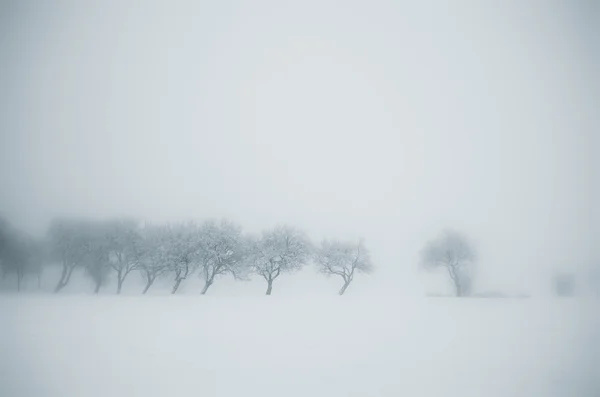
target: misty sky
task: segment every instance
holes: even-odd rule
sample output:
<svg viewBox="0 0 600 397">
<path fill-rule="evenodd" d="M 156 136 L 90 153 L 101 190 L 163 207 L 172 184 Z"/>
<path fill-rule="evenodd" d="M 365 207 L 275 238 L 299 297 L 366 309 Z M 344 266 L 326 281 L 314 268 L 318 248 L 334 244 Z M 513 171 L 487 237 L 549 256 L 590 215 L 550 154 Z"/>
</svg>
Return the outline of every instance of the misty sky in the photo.
<svg viewBox="0 0 600 397">
<path fill-rule="evenodd" d="M 2 1 L 0 31 L 0 213 L 28 232 L 41 236 L 53 215 L 106 216 L 128 214 L 159 221 L 214 217 L 231 217 L 253 232 L 285 222 L 306 229 L 312 237 L 365 238 L 379 271 L 366 282 L 401 289 L 414 285 L 419 251 L 425 241 L 447 226 L 465 231 L 478 246 L 482 281 L 487 287 L 528 289 L 537 275 L 547 278 L 554 269 L 584 268 L 600 262 L 598 231 L 598 159 L 598 30 L 595 26 L 598 8 L 585 1 L 558 6 L 546 1 L 481 2 L 317 1 L 71 1 Z"/>
</svg>

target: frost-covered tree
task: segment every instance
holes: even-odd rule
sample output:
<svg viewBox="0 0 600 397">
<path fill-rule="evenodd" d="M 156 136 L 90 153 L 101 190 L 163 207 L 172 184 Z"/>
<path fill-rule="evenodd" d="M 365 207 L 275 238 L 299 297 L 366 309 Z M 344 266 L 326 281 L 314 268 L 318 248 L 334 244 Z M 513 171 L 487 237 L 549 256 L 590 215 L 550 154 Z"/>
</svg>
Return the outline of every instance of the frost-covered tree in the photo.
<svg viewBox="0 0 600 397">
<path fill-rule="evenodd" d="M 223 220 L 219 222 L 210 220 L 203 223 L 200 228 L 200 241 L 198 255 L 200 275 L 205 281 L 201 294 L 205 294 L 210 287 L 214 282 L 216 277 L 226 274 L 231 274 L 237 279 L 245 277 L 248 270 L 248 264 L 245 257 L 247 244 L 242 235 L 242 231 L 241 227 L 234 223 L 227 220 Z"/>
<path fill-rule="evenodd" d="M 42 258 L 40 254 L 40 244 L 13 227 L 8 221 L 0 218 L 0 268 L 3 278 L 14 275 L 16 280 L 17 287 L 17 291 L 21 291 L 21 285 L 24 278 L 29 275 L 37 275 L 39 281 L 41 276 L 42 268 L 41 264 Z"/>
<path fill-rule="evenodd" d="M 77 240 L 81 257 L 81 263 L 84 267 L 85 273 L 94 282 L 94 293 L 99 293 L 100 288 L 107 284 L 111 268 L 110 259 L 109 229 L 107 222 L 97 221 L 81 220 L 78 225 L 77 232 Z"/>
<path fill-rule="evenodd" d="M 94 284 L 94 293 L 98 294 L 102 286 L 106 285 L 108 282 L 111 269 L 111 264 L 109 258 L 110 251 L 107 243 L 103 236 L 98 236 L 98 239 L 91 240 L 86 248 L 87 250 L 85 264 L 85 272 L 92 280 Z"/>
<path fill-rule="evenodd" d="M 261 238 L 249 238 L 249 257 L 253 272 L 264 278 L 267 283 L 266 295 L 271 295 L 273 283 L 282 273 L 290 273 L 298 270 L 307 263 L 310 258 L 311 252 L 311 244 L 307 236 L 304 232 L 288 226 L 280 226 L 271 230 L 263 232 Z"/>
<path fill-rule="evenodd" d="M 142 292 L 144 295 L 154 283 L 157 278 L 166 274 L 169 270 L 170 251 L 169 250 L 169 230 L 167 226 L 159 225 L 146 225 L 143 229 L 141 235 L 139 264 L 137 268 L 146 280 L 146 284 Z"/>
<path fill-rule="evenodd" d="M 117 279 L 117 294 L 121 293 L 123 284 L 127 276 L 139 267 L 141 252 L 141 239 L 139 222 L 135 219 L 131 218 L 122 218 L 110 220 L 107 225 L 109 256 L 109 263 L 116 273 Z"/>
<path fill-rule="evenodd" d="M 94 292 L 98 293 L 101 287 L 106 284 L 110 273 L 108 228 L 106 222 L 77 219 L 55 219 L 51 224 L 48 231 L 48 243 L 53 257 L 61 262 L 62 266 L 61 277 L 55 289 L 57 293 L 68 284 L 74 270 L 81 266 L 94 283 Z"/>
<path fill-rule="evenodd" d="M 61 276 L 53 292 L 57 293 L 67 285 L 75 268 L 83 264 L 86 258 L 84 234 L 81 232 L 84 228 L 83 222 L 72 219 L 61 218 L 55 219 L 51 222 L 47 235 L 52 257 L 60 262 L 62 266 L 62 271 Z"/>
<path fill-rule="evenodd" d="M 199 256 L 199 252 L 201 244 L 201 231 L 198 225 L 192 221 L 187 223 L 183 223 L 171 225 L 169 229 L 168 248 L 169 254 L 168 263 L 169 269 L 174 275 L 174 284 L 171 293 L 175 294 L 182 282 L 194 273 L 198 266 Z"/>
<path fill-rule="evenodd" d="M 334 240 L 324 240 L 316 251 L 314 257 L 319 271 L 329 276 L 334 275 L 340 276 L 343 280 L 343 285 L 339 291 L 339 295 L 343 295 L 355 276 L 357 272 L 366 273 L 371 273 L 374 269 L 369 252 L 366 248 L 362 239 L 358 243 L 346 242 L 342 242 Z"/>
<path fill-rule="evenodd" d="M 426 243 L 420 254 L 421 260 L 421 266 L 426 269 L 433 269 L 442 268 L 446 269 L 455 289 L 456 297 L 467 296 L 471 293 L 474 265 L 476 257 L 476 251 L 463 233 L 452 230 L 445 230 L 436 238 Z"/>
</svg>

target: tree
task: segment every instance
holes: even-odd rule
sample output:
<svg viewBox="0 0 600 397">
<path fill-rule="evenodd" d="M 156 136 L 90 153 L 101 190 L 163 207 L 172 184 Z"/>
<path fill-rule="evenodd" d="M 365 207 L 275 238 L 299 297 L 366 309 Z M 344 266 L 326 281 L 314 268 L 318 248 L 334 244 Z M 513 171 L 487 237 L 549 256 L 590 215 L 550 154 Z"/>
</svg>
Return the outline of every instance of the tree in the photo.
<svg viewBox="0 0 600 397">
<path fill-rule="evenodd" d="M 28 275 L 36 274 L 39 280 L 42 271 L 40 254 L 38 253 L 39 249 L 36 241 L 13 228 L 7 222 L 3 225 L 0 225 L 0 264 L 3 278 L 11 275 L 15 275 L 17 286 L 17 291 L 20 291 L 23 279 Z"/>
<path fill-rule="evenodd" d="M 249 251 L 250 260 L 253 272 L 263 277 L 267 283 L 266 295 L 271 295 L 273 282 L 283 273 L 290 273 L 299 270 L 309 260 L 311 253 L 311 244 L 305 233 L 299 230 L 286 226 L 281 226 L 269 231 L 263 232 L 261 238 L 249 238 Z"/>
<path fill-rule="evenodd" d="M 169 259 L 168 242 L 168 228 L 165 226 L 160 226 L 146 225 L 143 230 L 141 235 L 139 264 L 137 267 L 147 281 L 142 293 L 146 294 L 149 289 L 154 283 L 157 278 L 167 273 L 169 269 L 168 264 Z"/>
<path fill-rule="evenodd" d="M 205 281 L 201 294 L 204 295 L 214 282 L 216 277 L 226 274 L 230 274 L 237 279 L 243 278 L 246 274 L 247 270 L 247 261 L 245 261 L 246 245 L 241 231 L 241 227 L 236 224 L 226 220 L 218 222 L 210 220 L 203 223 L 200 229 L 200 241 L 198 253 L 199 257 L 200 275 Z"/>
<path fill-rule="evenodd" d="M 108 281 L 111 268 L 109 258 L 109 252 L 107 246 L 101 243 L 97 245 L 93 243 L 89 248 L 88 256 L 86 262 L 85 270 L 94 283 L 94 293 L 98 294 L 101 287 L 105 285 Z"/>
<path fill-rule="evenodd" d="M 79 220 L 75 222 L 71 232 L 70 249 L 73 253 L 71 271 L 76 266 L 83 266 L 86 275 L 90 277 L 94 283 L 94 293 L 99 293 L 100 288 L 107 283 L 111 268 L 110 261 L 109 230 L 107 222 L 101 221 L 83 220 Z"/>
<path fill-rule="evenodd" d="M 15 274 L 17 283 L 17 291 L 20 291 L 22 278 L 24 277 L 25 271 L 29 260 L 27 251 L 24 240 L 18 231 L 4 218 L 0 218 L 0 266 L 2 273 L 2 277 L 4 278 L 11 274 Z"/>
<path fill-rule="evenodd" d="M 346 242 L 342 242 L 334 240 L 326 240 L 322 241 L 321 246 L 315 251 L 315 261 L 320 272 L 329 276 L 334 275 L 340 276 L 344 281 L 343 285 L 339 291 L 339 295 L 343 295 L 357 272 L 365 273 L 367 274 L 372 272 L 374 268 L 370 258 L 369 252 L 364 245 L 362 238 L 358 243 Z"/>
<path fill-rule="evenodd" d="M 57 293 L 65 287 L 69 282 L 74 269 L 84 262 L 86 253 L 84 249 L 83 237 L 82 233 L 84 226 L 82 221 L 60 218 L 52 221 L 48 230 L 48 240 L 51 248 L 52 256 L 60 261 L 62 265 L 62 271 L 61 276 L 53 292 Z"/>
<path fill-rule="evenodd" d="M 570 273 L 562 272 L 554 275 L 553 280 L 554 293 L 560 297 L 570 297 L 575 295 L 575 291 L 576 287 L 575 278 L 574 274 Z"/>
<path fill-rule="evenodd" d="M 426 243 L 420 254 L 421 258 L 421 266 L 426 269 L 430 269 L 445 268 L 454 286 L 457 297 L 467 296 L 471 293 L 473 270 L 476 254 L 474 249 L 468 240 L 462 233 L 452 230 L 445 230 L 436 238 Z"/>
<path fill-rule="evenodd" d="M 85 230 L 81 230 L 83 240 L 83 249 L 85 257 L 84 262 L 87 275 L 91 278 L 94 283 L 94 293 L 98 294 L 101 287 L 105 285 L 108 281 L 111 268 L 110 257 L 110 243 L 108 226 L 106 222 L 87 222 L 84 224 Z"/>
<path fill-rule="evenodd" d="M 175 224 L 169 228 L 168 249 L 169 254 L 168 265 L 170 270 L 175 276 L 175 281 L 171 293 L 175 295 L 182 281 L 186 279 L 194 273 L 198 265 L 199 253 L 201 242 L 201 232 L 197 224 L 193 222 L 182 224 Z"/>
<path fill-rule="evenodd" d="M 117 294 L 121 293 L 123 284 L 126 278 L 131 272 L 139 267 L 141 253 L 140 248 L 141 238 L 140 233 L 139 222 L 135 219 L 129 218 L 113 219 L 108 222 L 108 237 L 109 259 L 110 266 L 115 270 L 117 277 Z"/>
</svg>

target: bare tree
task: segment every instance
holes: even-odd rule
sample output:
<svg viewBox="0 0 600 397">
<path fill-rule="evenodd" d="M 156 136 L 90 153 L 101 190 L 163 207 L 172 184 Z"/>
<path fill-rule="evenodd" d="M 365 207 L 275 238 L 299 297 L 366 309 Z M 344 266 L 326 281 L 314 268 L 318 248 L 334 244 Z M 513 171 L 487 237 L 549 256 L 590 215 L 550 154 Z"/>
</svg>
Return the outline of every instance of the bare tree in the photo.
<svg viewBox="0 0 600 397">
<path fill-rule="evenodd" d="M 327 275 L 335 275 L 339 276 L 343 279 L 344 283 L 342 287 L 339 291 L 339 295 L 343 295 L 357 272 L 367 273 L 371 273 L 374 268 L 370 258 L 369 252 L 364 245 L 364 240 L 360 239 L 358 243 L 346 242 L 341 242 L 334 240 L 324 240 L 319 248 L 315 253 L 315 261 L 318 267 L 319 271 Z"/>
<path fill-rule="evenodd" d="M 468 296 L 471 292 L 473 273 L 473 269 L 476 256 L 475 250 L 463 234 L 453 230 L 444 230 L 437 238 L 426 243 L 420 254 L 421 258 L 421 266 L 426 269 L 430 269 L 445 268 L 454 286 L 457 297 Z"/>
<path fill-rule="evenodd" d="M 193 222 L 172 225 L 169 230 L 169 258 L 168 262 L 171 272 L 174 273 L 175 281 L 171 293 L 175 295 L 182 281 L 186 279 L 195 272 L 198 265 L 200 245 L 201 245 L 201 231 L 197 224 Z"/>
<path fill-rule="evenodd" d="M 246 274 L 247 270 L 247 261 L 245 261 L 246 244 L 242 235 L 241 227 L 236 224 L 226 220 L 218 222 L 210 220 L 203 223 L 200 232 L 199 257 L 200 275 L 205 281 L 201 294 L 205 294 L 218 276 L 226 274 L 232 274 L 236 279 L 243 278 Z"/>
<path fill-rule="evenodd" d="M 4 218 L 0 218 L 0 266 L 3 279 L 11 274 L 15 274 L 17 282 L 17 291 L 20 291 L 21 283 L 26 265 L 28 259 L 24 247 L 23 240 L 16 229 L 6 220 Z"/>
<path fill-rule="evenodd" d="M 108 282 L 108 278 L 111 268 L 109 257 L 110 256 L 109 235 L 109 230 L 107 222 L 97 221 L 85 221 L 81 220 L 77 230 L 77 241 L 79 244 L 79 250 L 81 254 L 81 262 L 84 266 L 85 272 L 94 282 L 94 294 L 99 293 L 100 288 Z"/>
<path fill-rule="evenodd" d="M 28 275 L 37 274 L 39 278 L 41 271 L 41 259 L 38 253 L 39 249 L 38 244 L 33 239 L 14 228 L 6 221 L 0 220 L 0 266 L 3 278 L 14 274 L 16 281 L 17 291 L 21 291 L 22 281 Z"/>
<path fill-rule="evenodd" d="M 82 222 L 70 219 L 54 219 L 50 225 L 48 232 L 48 240 L 51 248 L 52 256 L 60 261 L 62 265 L 62 271 L 61 276 L 53 292 L 57 293 L 67 285 L 75 268 L 83 263 L 85 255 L 83 248 L 81 230 L 82 226 Z"/>
<path fill-rule="evenodd" d="M 138 268 L 140 261 L 140 246 L 141 240 L 139 222 L 131 218 L 122 218 L 109 221 L 108 228 L 109 264 L 115 270 L 117 277 L 117 294 L 121 293 L 123 284 L 126 278 L 130 273 Z"/>
<path fill-rule="evenodd" d="M 94 293 L 98 294 L 101 287 L 105 285 L 108 281 L 111 268 L 109 257 L 109 248 L 102 242 L 96 241 L 92 241 L 88 247 L 88 251 L 85 266 L 86 273 L 87 273 L 94 283 Z"/>
<path fill-rule="evenodd" d="M 157 278 L 167 273 L 169 269 L 168 264 L 169 257 L 168 244 L 168 228 L 165 226 L 158 226 L 146 225 L 142 232 L 142 238 L 140 246 L 140 256 L 138 268 L 146 280 L 146 284 L 142 292 L 144 295 L 154 283 Z"/>
<path fill-rule="evenodd" d="M 299 230 L 286 226 L 280 226 L 269 231 L 265 231 L 260 238 L 251 238 L 249 244 L 249 252 L 250 260 L 253 272 L 263 277 L 267 283 L 266 295 L 271 295 L 273 283 L 282 273 L 289 273 L 299 270 L 309 260 L 311 253 L 311 244 L 305 233 Z"/>
</svg>

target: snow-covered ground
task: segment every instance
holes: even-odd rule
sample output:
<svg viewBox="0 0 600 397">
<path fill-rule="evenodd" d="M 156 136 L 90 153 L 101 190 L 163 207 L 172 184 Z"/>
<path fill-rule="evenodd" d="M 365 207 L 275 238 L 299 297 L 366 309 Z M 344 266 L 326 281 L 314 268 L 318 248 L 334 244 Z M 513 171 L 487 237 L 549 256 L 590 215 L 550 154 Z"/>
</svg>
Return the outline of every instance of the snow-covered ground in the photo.
<svg viewBox="0 0 600 397">
<path fill-rule="evenodd" d="M 359 296 L 310 298 L 194 296 L 27 296 L 5 295 L 0 297 L 0 395 L 4 397 L 23 396 L 57 397 L 178 396 L 258 396 L 262 397 L 307 396 L 487 396 L 600 396 L 599 334 L 600 301 L 585 299 L 514 299 L 388 298 L 367 299 Z"/>
</svg>

